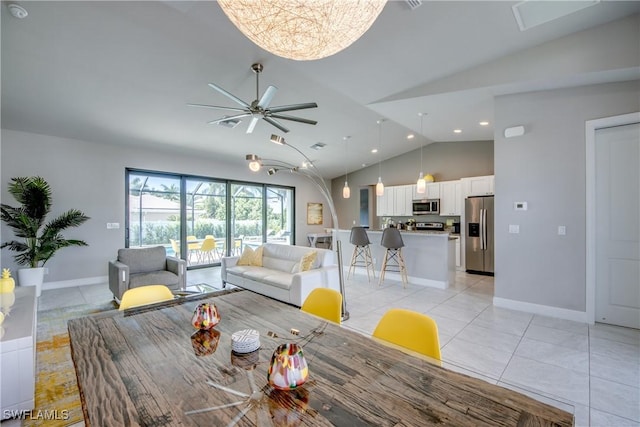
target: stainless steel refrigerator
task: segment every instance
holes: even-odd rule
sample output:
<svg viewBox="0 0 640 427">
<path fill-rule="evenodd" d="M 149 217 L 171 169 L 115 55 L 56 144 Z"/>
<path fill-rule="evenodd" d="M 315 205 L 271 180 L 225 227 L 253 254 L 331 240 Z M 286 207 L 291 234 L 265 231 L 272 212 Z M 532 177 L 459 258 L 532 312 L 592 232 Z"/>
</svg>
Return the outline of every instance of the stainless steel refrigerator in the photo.
<svg viewBox="0 0 640 427">
<path fill-rule="evenodd" d="M 465 253 L 466 271 L 469 272 L 493 275 L 494 271 L 494 196 L 479 196 L 477 197 L 468 197 L 465 201 L 465 221 L 466 225 L 465 236 Z"/>
</svg>

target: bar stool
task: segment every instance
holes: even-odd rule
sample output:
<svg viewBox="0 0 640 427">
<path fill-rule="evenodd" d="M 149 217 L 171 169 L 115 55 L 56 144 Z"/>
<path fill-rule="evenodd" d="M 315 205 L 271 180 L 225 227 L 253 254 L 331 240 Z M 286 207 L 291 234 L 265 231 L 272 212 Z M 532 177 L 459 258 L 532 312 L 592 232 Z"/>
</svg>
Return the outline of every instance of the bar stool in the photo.
<svg viewBox="0 0 640 427">
<path fill-rule="evenodd" d="M 350 237 L 350 242 L 354 247 L 347 278 L 349 278 L 351 272 L 354 267 L 365 267 L 367 271 L 368 280 L 370 283 L 369 267 L 371 270 L 375 280 L 375 269 L 370 249 L 370 242 L 366 230 L 362 227 L 352 227 Z"/>
<path fill-rule="evenodd" d="M 401 234 L 397 228 L 385 228 L 382 235 L 381 246 L 386 248 L 380 275 L 379 285 L 381 285 L 384 279 L 385 271 L 399 272 L 403 283 L 403 288 L 408 281 L 405 263 L 402 254 L 402 248 L 404 245 Z"/>
</svg>

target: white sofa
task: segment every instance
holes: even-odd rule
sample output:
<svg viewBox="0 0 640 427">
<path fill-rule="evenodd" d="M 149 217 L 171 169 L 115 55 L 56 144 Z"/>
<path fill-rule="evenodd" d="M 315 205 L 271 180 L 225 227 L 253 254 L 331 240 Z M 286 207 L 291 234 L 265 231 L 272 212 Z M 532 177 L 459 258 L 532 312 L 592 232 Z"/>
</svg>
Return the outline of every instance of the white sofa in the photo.
<svg viewBox="0 0 640 427">
<path fill-rule="evenodd" d="M 330 250 L 300 246 L 265 243 L 263 247 L 262 266 L 244 265 L 237 265 L 239 257 L 222 257 L 221 272 L 223 286 L 229 283 L 245 289 L 289 303 L 300 307 L 310 292 L 316 287 L 327 287 L 340 291 L 338 269 L 334 253 Z M 300 262 L 303 256 L 314 250 L 318 254 L 310 270 L 298 272 Z"/>
</svg>

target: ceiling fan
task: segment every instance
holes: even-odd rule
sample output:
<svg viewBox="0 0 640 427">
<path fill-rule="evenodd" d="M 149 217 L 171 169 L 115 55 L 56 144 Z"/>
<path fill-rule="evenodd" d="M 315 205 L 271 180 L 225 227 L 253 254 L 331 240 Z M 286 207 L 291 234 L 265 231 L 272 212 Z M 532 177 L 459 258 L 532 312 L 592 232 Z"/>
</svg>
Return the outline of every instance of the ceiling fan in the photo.
<svg viewBox="0 0 640 427">
<path fill-rule="evenodd" d="M 272 107 L 269 106 L 277 90 L 275 86 L 269 86 L 260 98 L 259 93 L 259 75 L 263 70 L 262 64 L 256 63 L 251 66 L 252 71 L 256 74 L 256 99 L 249 104 L 213 83 L 207 84 L 212 88 L 239 104 L 243 108 L 218 106 L 199 104 L 186 104 L 189 106 L 216 109 L 234 111 L 239 113 L 237 114 L 223 117 L 219 119 L 208 122 L 208 124 L 219 124 L 225 122 L 232 122 L 240 118 L 251 116 L 251 121 L 247 129 L 246 133 L 252 133 L 259 119 L 262 119 L 286 133 L 290 131 L 276 119 L 289 120 L 313 125 L 317 124 L 317 121 L 289 115 L 281 114 L 281 113 L 290 111 L 313 108 L 318 108 L 315 102 Z"/>
</svg>

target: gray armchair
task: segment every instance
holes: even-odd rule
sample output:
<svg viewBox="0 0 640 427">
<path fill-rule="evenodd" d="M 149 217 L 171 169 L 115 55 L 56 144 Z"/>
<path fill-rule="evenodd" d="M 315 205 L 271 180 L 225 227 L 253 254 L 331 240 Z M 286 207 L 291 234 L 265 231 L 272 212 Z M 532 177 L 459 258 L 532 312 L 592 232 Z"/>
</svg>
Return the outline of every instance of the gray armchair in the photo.
<svg viewBox="0 0 640 427">
<path fill-rule="evenodd" d="M 163 246 L 144 248 L 130 248 L 118 249 L 118 259 L 109 262 L 109 286 L 116 301 L 120 301 L 124 292 L 131 288 L 154 284 L 160 284 L 168 286 L 171 290 L 186 290 L 186 261 L 175 257 L 167 256 Z"/>
</svg>

